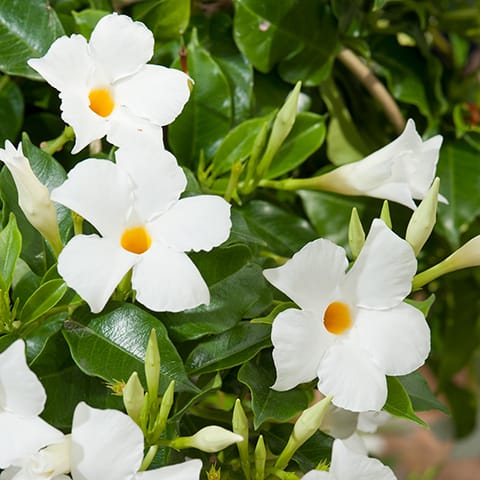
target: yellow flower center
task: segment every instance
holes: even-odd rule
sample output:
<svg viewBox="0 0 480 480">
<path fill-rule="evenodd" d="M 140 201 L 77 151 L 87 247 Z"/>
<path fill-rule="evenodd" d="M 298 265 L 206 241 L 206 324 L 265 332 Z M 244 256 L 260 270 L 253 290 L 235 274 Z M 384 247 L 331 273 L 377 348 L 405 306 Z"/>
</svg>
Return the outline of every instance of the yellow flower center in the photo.
<svg viewBox="0 0 480 480">
<path fill-rule="evenodd" d="M 115 107 L 115 103 L 109 90 L 105 88 L 100 88 L 91 90 L 89 94 L 89 102 L 90 100 L 89 108 L 98 115 L 102 117 L 106 117 L 110 115 Z"/>
<path fill-rule="evenodd" d="M 352 325 L 352 321 L 349 307 L 345 303 L 336 301 L 331 303 L 327 308 L 324 314 L 324 326 L 330 333 L 338 335 L 346 331 Z"/>
<path fill-rule="evenodd" d="M 122 247 L 126 250 L 133 253 L 137 254 L 141 254 L 145 252 L 150 248 L 152 241 L 150 236 L 148 232 L 144 226 L 140 226 L 127 229 L 123 232 L 120 242 Z"/>
</svg>

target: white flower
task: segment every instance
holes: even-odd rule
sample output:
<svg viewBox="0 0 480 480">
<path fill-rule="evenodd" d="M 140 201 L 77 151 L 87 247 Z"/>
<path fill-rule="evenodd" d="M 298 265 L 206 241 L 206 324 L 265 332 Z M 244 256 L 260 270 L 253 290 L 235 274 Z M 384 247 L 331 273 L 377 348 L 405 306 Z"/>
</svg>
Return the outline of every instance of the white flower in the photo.
<svg viewBox="0 0 480 480">
<path fill-rule="evenodd" d="M 58 226 L 56 210 L 51 200 L 47 187 L 40 182 L 32 170 L 29 161 L 23 154 L 21 141 L 16 149 L 8 139 L 5 143 L 5 149 L 0 149 L 0 161 L 4 162 L 11 174 L 17 188 L 19 205 L 29 222 L 48 240 L 55 252 L 61 251 L 62 243 L 60 237 Z"/>
<path fill-rule="evenodd" d="M 313 470 L 304 475 L 303 480 L 395 480 L 396 478 L 391 469 L 383 464 L 378 460 L 350 450 L 345 445 L 341 440 L 335 440 L 333 444 L 331 465 L 328 472 Z"/>
<path fill-rule="evenodd" d="M 58 271 L 68 285 L 86 300 L 93 312 L 101 311 L 115 288 L 127 272 L 133 267 L 132 286 L 140 303 L 155 311 L 179 311 L 210 302 L 208 287 L 194 264 L 184 252 L 189 251 L 209 250 L 225 241 L 229 235 L 231 225 L 229 204 L 219 196 L 203 195 L 178 199 L 186 186 L 186 177 L 168 151 L 150 152 L 147 147 L 141 150 L 119 149 L 116 154 L 117 164 L 105 160 L 87 159 L 71 170 L 65 183 L 51 192 L 53 200 L 63 204 L 89 221 L 101 235 L 76 235 L 65 247 L 58 258 Z"/>
<path fill-rule="evenodd" d="M 20 466 L 25 458 L 37 452 L 40 448 L 63 439 L 63 434 L 51 426 L 39 417 L 44 407 L 46 399 L 45 390 L 36 376 L 28 367 L 25 357 L 25 346 L 23 340 L 17 340 L 0 354 L 0 470 L 13 466 Z"/>
<path fill-rule="evenodd" d="M 417 207 L 412 199 L 423 199 L 428 191 L 434 179 L 436 167 L 442 142 L 442 137 L 437 135 L 423 142 L 416 130 L 414 121 L 410 118 L 403 133 L 392 142 L 358 162 L 350 163 L 339 167 L 319 178 L 324 189 L 347 195 L 364 195 L 394 201 L 413 209 Z M 440 196 L 439 199 L 445 202 L 444 198 Z"/>
<path fill-rule="evenodd" d="M 413 251 L 409 244 L 395 234 L 380 220 L 375 219 L 362 251 L 351 269 L 345 274 L 348 263 L 344 250 L 328 240 L 321 239 L 310 242 L 281 267 L 264 271 L 264 275 L 272 284 L 291 298 L 302 309 L 287 309 L 280 313 L 274 321 L 272 329 L 273 357 L 278 376 L 273 389 L 286 390 L 318 377 L 318 389 L 324 394 L 333 396 L 332 404 L 354 411 L 381 410 L 387 398 L 386 375 L 403 375 L 411 372 L 423 364 L 430 350 L 430 335 L 429 328 L 421 312 L 403 301 L 410 291 L 417 264 Z"/>
<path fill-rule="evenodd" d="M 156 65 L 146 64 L 153 55 L 154 40 L 152 32 L 142 23 L 133 21 L 126 15 L 109 14 L 100 20 L 93 31 L 89 43 L 82 35 L 63 36 L 54 42 L 44 57 L 29 60 L 28 64 L 38 72 L 55 88 L 60 91 L 62 118 L 73 127 L 76 137 L 73 153 L 78 152 L 89 143 L 106 135 L 111 143 L 121 146 L 153 134 L 161 145 L 161 126 L 171 123 L 181 111 L 189 96 L 189 77 L 180 71 Z"/>
</svg>

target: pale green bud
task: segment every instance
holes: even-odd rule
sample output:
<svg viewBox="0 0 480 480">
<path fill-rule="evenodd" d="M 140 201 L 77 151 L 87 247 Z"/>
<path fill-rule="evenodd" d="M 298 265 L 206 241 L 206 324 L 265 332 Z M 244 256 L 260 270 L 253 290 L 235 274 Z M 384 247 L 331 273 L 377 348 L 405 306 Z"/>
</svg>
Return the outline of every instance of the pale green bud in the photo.
<svg viewBox="0 0 480 480">
<path fill-rule="evenodd" d="M 391 229 L 392 228 L 392 224 L 389 206 L 389 204 L 387 200 L 385 200 L 382 205 L 382 207 L 380 215 L 380 219 L 385 223 L 387 227 Z"/>
<path fill-rule="evenodd" d="M 210 453 L 218 452 L 235 443 L 241 442 L 243 437 L 219 426 L 208 426 L 203 428 L 194 435 L 189 437 L 178 437 L 170 442 L 169 446 L 177 449 L 190 448 L 195 448 L 202 451 Z"/>
<path fill-rule="evenodd" d="M 130 377 L 123 389 L 123 402 L 128 415 L 138 424 L 140 424 L 140 416 L 142 409 L 144 401 L 144 390 L 142 385 L 139 379 L 137 372 L 133 372 Z"/>
<path fill-rule="evenodd" d="M 255 450 L 255 480 L 264 480 L 265 472 L 266 459 L 267 455 L 265 444 L 261 434 L 258 439 L 257 444 Z"/>
<path fill-rule="evenodd" d="M 349 243 L 352 254 L 354 259 L 357 258 L 365 242 L 365 234 L 357 209 L 353 207 L 352 211 L 349 225 L 348 236 Z"/>
<path fill-rule="evenodd" d="M 28 220 L 41 234 L 49 243 L 57 255 L 61 250 L 63 246 L 59 232 L 56 209 L 51 200 L 49 191 L 46 186 L 41 183 L 32 170 L 29 161 L 23 154 L 21 141 L 17 149 L 7 140 L 5 143 L 5 149 L 0 149 L 0 160 L 3 161 L 10 172 L 17 188 L 19 205 Z"/>
<path fill-rule="evenodd" d="M 162 397 L 159 412 L 156 420 L 155 429 L 155 437 L 159 437 L 163 432 L 166 428 L 167 423 L 169 414 L 174 401 L 174 394 L 175 382 L 173 379 L 169 384 Z"/>
<path fill-rule="evenodd" d="M 295 423 L 293 431 L 291 435 L 296 441 L 298 445 L 297 448 L 310 438 L 320 427 L 329 407 L 331 401 L 331 397 L 327 397 L 302 412 L 302 413 Z"/>
<path fill-rule="evenodd" d="M 232 422 L 232 428 L 233 432 L 241 436 L 243 440 L 237 443 L 242 469 L 247 480 L 250 478 L 250 467 L 248 446 L 249 430 L 248 420 L 246 416 L 240 400 L 237 399 L 234 406 Z"/>
<path fill-rule="evenodd" d="M 426 195 L 412 215 L 407 227 L 405 239 L 412 247 L 417 256 L 430 236 L 436 222 L 436 217 L 440 180 L 437 176 Z"/>
<path fill-rule="evenodd" d="M 158 396 L 158 391 L 160 375 L 160 356 L 157 337 L 155 329 L 152 329 L 148 342 L 145 355 L 145 372 L 148 391 L 152 400 Z"/>
</svg>

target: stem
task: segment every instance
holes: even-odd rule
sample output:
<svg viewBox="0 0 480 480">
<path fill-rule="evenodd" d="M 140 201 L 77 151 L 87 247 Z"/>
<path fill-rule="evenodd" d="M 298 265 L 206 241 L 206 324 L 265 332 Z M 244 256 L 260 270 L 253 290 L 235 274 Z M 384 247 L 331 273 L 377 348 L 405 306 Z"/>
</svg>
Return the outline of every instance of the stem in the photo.
<svg viewBox="0 0 480 480">
<path fill-rule="evenodd" d="M 66 126 L 60 136 L 56 138 L 49 141 L 42 142 L 41 147 L 42 150 L 51 155 L 62 149 L 65 143 L 74 139 L 75 135 L 73 130 L 71 126 Z"/>
<path fill-rule="evenodd" d="M 143 460 L 141 465 L 138 471 L 144 471 L 149 467 L 153 460 L 158 450 L 158 445 L 152 445 L 149 449 Z"/>
<path fill-rule="evenodd" d="M 337 57 L 360 81 L 375 99 L 381 104 L 386 115 L 389 120 L 395 128 L 398 134 L 402 132 L 406 123 L 404 118 L 396 102 L 386 88 L 374 74 L 350 49 L 344 48 L 340 52 Z"/>
</svg>

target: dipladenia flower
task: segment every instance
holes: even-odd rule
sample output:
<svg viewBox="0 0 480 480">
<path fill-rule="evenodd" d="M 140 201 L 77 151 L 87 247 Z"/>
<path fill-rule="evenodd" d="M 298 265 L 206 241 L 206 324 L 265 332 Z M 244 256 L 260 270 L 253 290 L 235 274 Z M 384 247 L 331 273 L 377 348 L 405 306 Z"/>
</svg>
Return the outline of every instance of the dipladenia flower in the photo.
<svg viewBox="0 0 480 480">
<path fill-rule="evenodd" d="M 115 145 L 120 146 L 136 141 L 144 141 L 146 136 L 154 138 L 161 144 L 161 126 L 171 123 L 180 112 L 189 96 L 189 78 L 181 71 L 147 63 L 153 55 L 154 39 L 152 32 L 142 23 L 133 21 L 127 16 L 114 14 L 103 16 L 92 32 L 89 43 L 82 35 L 63 36 L 56 40 L 43 58 L 29 60 L 28 64 L 56 89 L 60 91 L 62 119 L 74 128 L 76 139 L 73 153 L 77 153 L 89 143 L 106 135 L 108 140 Z"/>
<path fill-rule="evenodd" d="M 352 411 L 380 410 L 384 406 L 387 396 L 386 375 L 402 375 L 412 372 L 424 363 L 430 348 L 430 335 L 429 328 L 422 313 L 403 301 L 410 291 L 417 264 L 413 250 L 409 244 L 394 233 L 381 220 L 375 219 L 362 249 L 352 268 L 346 273 L 348 263 L 344 249 L 325 239 L 311 241 L 281 267 L 265 270 L 264 274 L 268 281 L 291 298 L 301 309 L 285 309 L 274 320 L 272 328 L 273 357 L 278 377 L 272 389 L 286 390 L 318 377 L 318 389 L 324 394 L 333 396 L 333 404 Z"/>
<path fill-rule="evenodd" d="M 127 272 L 133 268 L 131 281 L 138 301 L 154 311 L 179 311 L 210 302 L 209 290 L 199 271 L 185 252 L 190 251 L 210 250 L 228 239 L 231 225 L 229 204 L 219 196 L 203 195 L 178 199 L 186 187 L 186 176 L 168 151 L 156 152 L 146 148 L 134 151 L 119 149 L 116 154 L 117 164 L 105 160 L 87 159 L 71 170 L 65 183 L 52 191 L 52 199 L 68 207 L 89 221 L 101 235 L 76 235 L 65 247 L 58 258 L 58 271 L 68 285 L 76 291 L 89 305 L 93 312 L 101 311 L 115 288 Z"/>
<path fill-rule="evenodd" d="M 62 440 L 64 436 L 62 432 L 52 427 L 38 416 L 44 408 L 46 397 L 45 391 L 37 377 L 28 367 L 25 357 L 25 343 L 21 340 L 17 340 L 0 354 L 0 469 L 5 469 L 12 466 L 21 466 L 25 459 L 45 446 Z"/>
<path fill-rule="evenodd" d="M 62 248 L 58 225 L 56 210 L 50 198 L 49 192 L 46 186 L 41 183 L 32 170 L 29 161 L 23 154 L 21 141 L 16 149 L 7 139 L 4 150 L 0 148 L 0 161 L 4 162 L 11 174 L 17 188 L 19 205 L 28 220 L 43 236 L 50 244 L 57 254 Z"/>
<path fill-rule="evenodd" d="M 303 480 L 395 480 L 396 477 L 390 468 L 382 464 L 378 459 L 370 458 L 365 455 L 349 450 L 341 440 L 335 440 L 333 444 L 331 465 L 328 472 L 313 470 L 304 475 Z"/>
<path fill-rule="evenodd" d="M 361 160 L 341 166 L 320 177 L 326 188 L 339 193 L 350 195 L 364 195 L 394 201 L 413 209 L 417 208 L 413 199 L 423 199 L 427 193 L 434 179 L 443 136 L 437 135 L 424 142 L 418 134 L 413 120 L 409 119 L 403 133 L 392 142 Z M 445 201 L 440 195 L 440 200 Z"/>
</svg>

